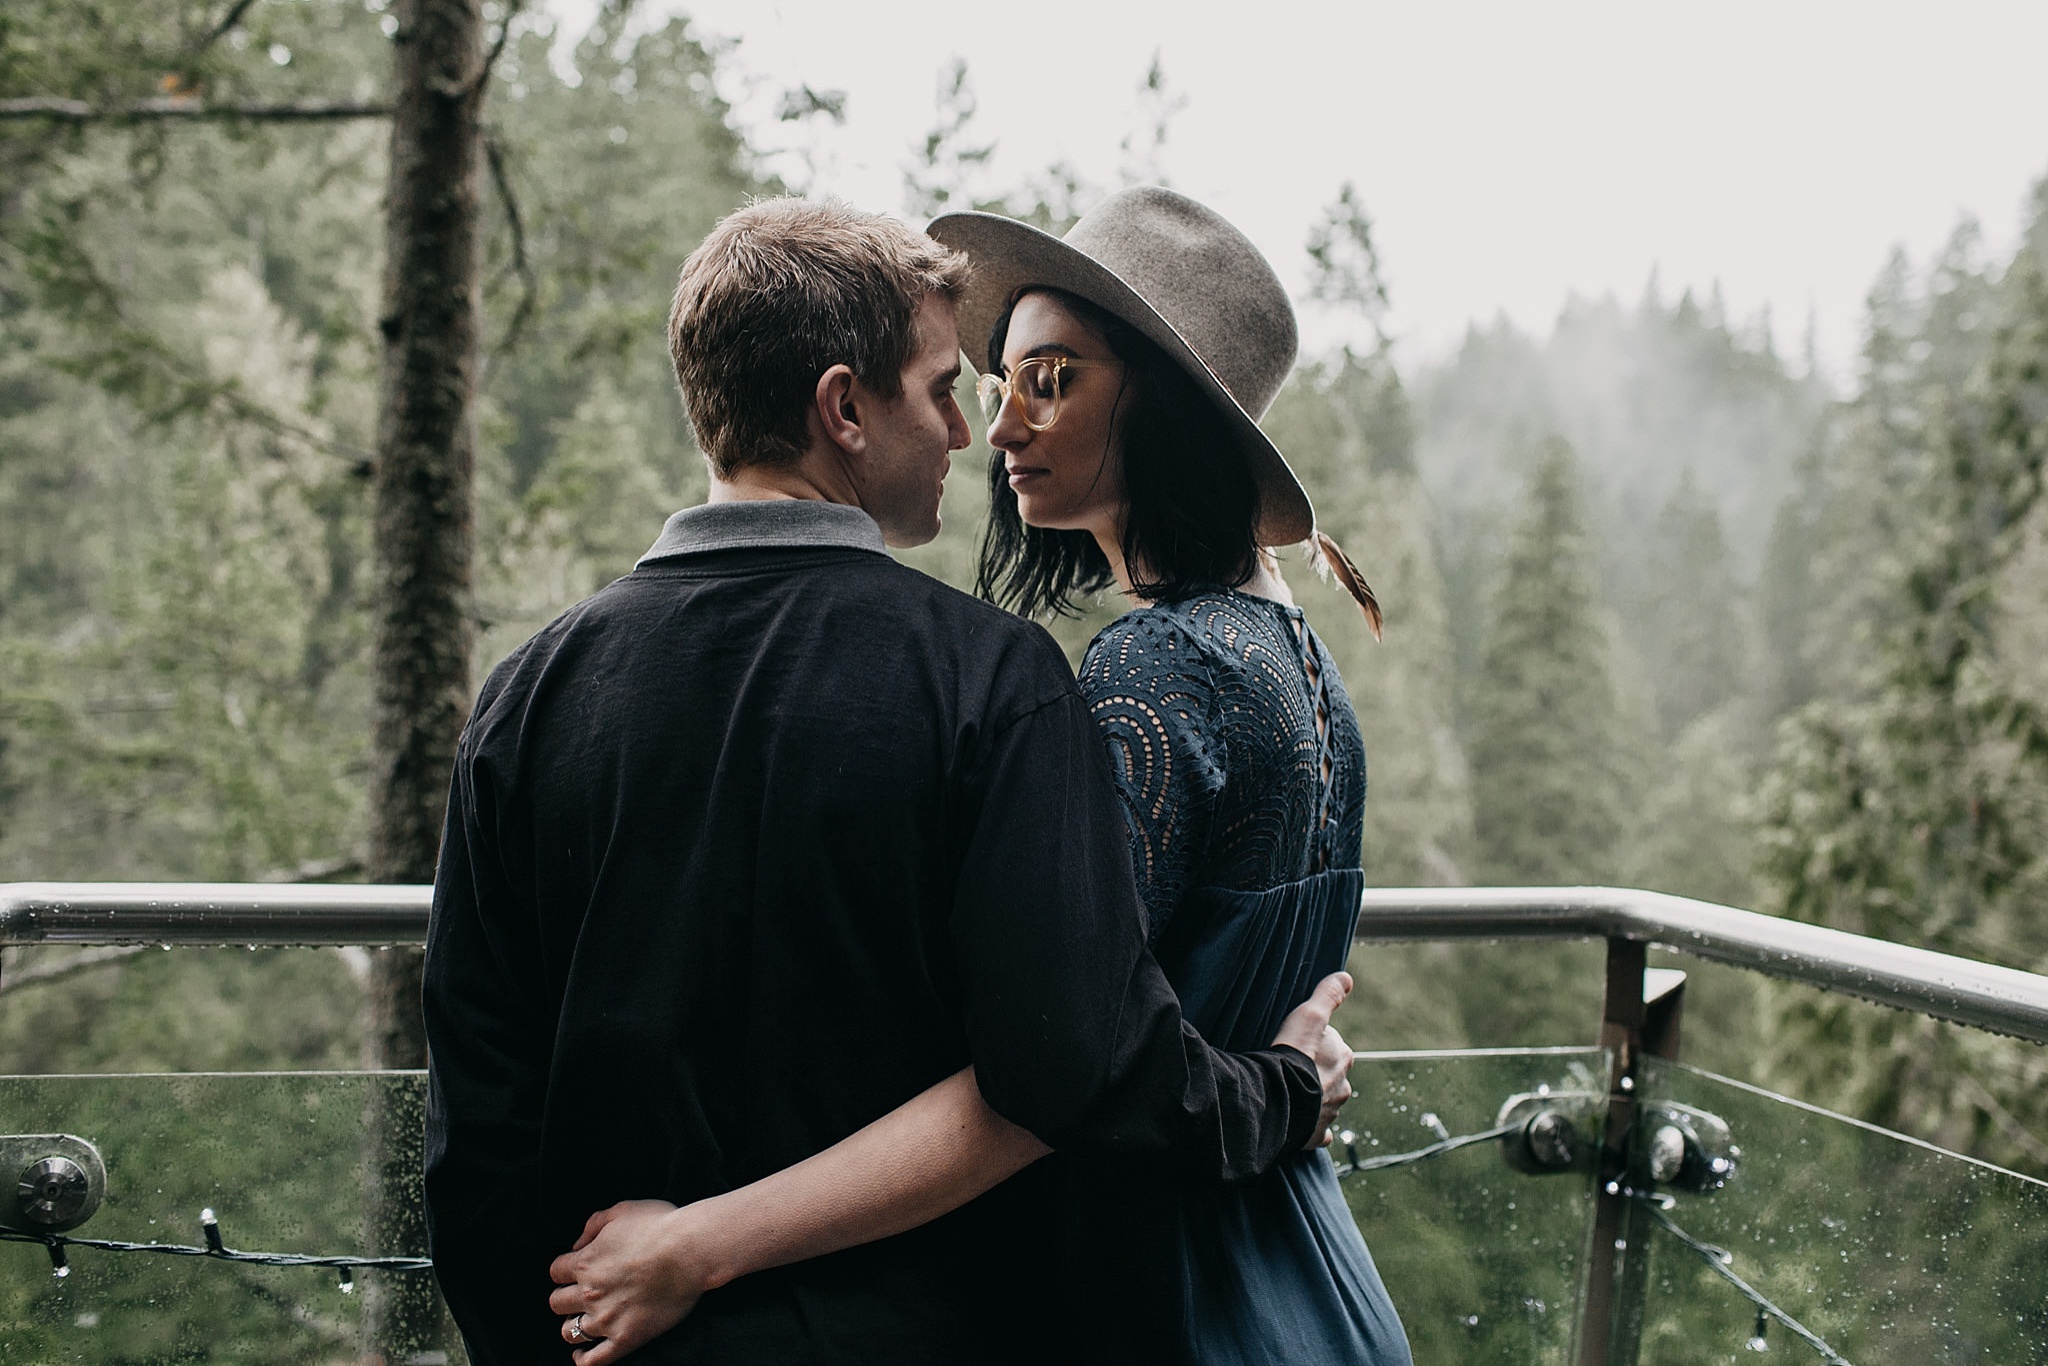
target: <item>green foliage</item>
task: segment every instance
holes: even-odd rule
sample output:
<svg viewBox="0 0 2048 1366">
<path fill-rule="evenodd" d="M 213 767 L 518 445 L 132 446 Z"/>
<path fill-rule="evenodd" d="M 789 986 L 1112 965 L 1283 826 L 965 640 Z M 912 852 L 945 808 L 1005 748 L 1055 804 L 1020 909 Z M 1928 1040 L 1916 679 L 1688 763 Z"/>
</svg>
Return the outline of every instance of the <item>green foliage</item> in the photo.
<svg viewBox="0 0 2048 1366">
<path fill-rule="evenodd" d="M 1727 530 L 1736 573 L 1746 578 L 1755 571 L 1772 515 L 1791 487 L 1793 469 L 1826 407 L 1828 394 L 1818 377 L 1794 374 L 1775 350 L 1766 323 L 1732 326 L 1716 302 L 1702 308 L 1688 293 L 1672 304 L 1662 299 L 1654 281 L 1633 309 L 1611 300 L 1570 302 L 1546 340 L 1528 339 L 1504 321 L 1472 329 L 1451 361 L 1420 376 L 1414 385 L 1423 440 L 1417 458 L 1428 485 L 1457 525 L 1486 515 L 1526 474 L 1536 450 L 1553 434 L 1570 442 L 1585 473 L 1588 521 L 1601 543 L 1600 573 L 1610 590 L 1628 585 L 1647 556 L 1658 514 L 1687 474 L 1710 496 Z"/>
<path fill-rule="evenodd" d="M 1658 518 L 1637 613 L 1639 647 L 1652 670 L 1659 722 L 1666 735 L 1675 735 L 1689 724 L 1735 699 L 1752 673 L 1750 640 L 1745 630 L 1745 594 L 1737 580 L 1718 511 L 1687 474 Z"/>
<path fill-rule="evenodd" d="M 200 1210 L 214 1208 L 227 1245 L 241 1249 L 363 1255 L 419 1255 L 424 1247 L 377 1246 L 367 1214 L 375 1190 L 372 1136 L 381 1130 L 421 1132 L 425 1081 L 418 1073 L 241 1074 L 229 1075 L 8 1078 L 0 1081 L 0 1105 L 27 1132 L 67 1130 L 91 1137 L 108 1165 L 108 1198 L 80 1235 L 136 1242 L 201 1243 Z M 229 1363 L 346 1362 L 405 1356 L 436 1343 L 370 1341 L 369 1313 L 402 1272 L 359 1271 L 354 1294 L 344 1293 L 333 1270 L 224 1264 L 154 1255 L 75 1249 L 66 1279 L 53 1278 L 43 1249 L 11 1242 L 0 1246 L 0 1352 L 11 1362 Z M 405 1198 L 418 1201 L 416 1147 L 409 1164 L 415 1175 Z"/>
<path fill-rule="evenodd" d="M 386 131 L 379 126 L 113 125 L 67 134 L 0 205 L 0 290 L 11 303 L 0 337 L 0 484 L 24 530 L 0 546 L 0 652 L 10 663 L 0 777 L 0 848 L 13 876 L 250 876 L 358 861 L 367 716 L 365 472 L 375 415 L 378 218 Z M 516 32 L 497 75 L 494 134 L 523 233 L 502 201 L 490 237 L 493 354 L 485 367 L 481 452 L 485 557 L 477 586 L 495 650 L 624 569 L 703 482 L 658 342 L 677 263 L 716 217 L 761 187 L 710 83 L 711 60 L 679 21 L 627 43 L 613 14 L 577 48 L 574 80 L 555 74 L 542 32 Z M 259 5 L 204 52 L 211 97 L 375 96 L 389 51 L 374 11 L 333 0 L 318 5 Z M 178 27 L 130 32 L 122 83 L 51 87 L 18 60 L 19 92 L 143 98 L 201 23 L 197 7 Z M 97 23 L 88 7 L 54 5 L 11 23 L 9 48 L 45 52 Z M 515 256 L 539 287 L 528 305 Z"/>
<path fill-rule="evenodd" d="M 1501 885 L 1599 883 L 1613 876 L 1625 802 L 1626 761 L 1614 731 L 1616 704 L 1607 643 L 1597 615 L 1593 552 L 1582 520 L 1576 463 L 1568 445 L 1552 440 L 1538 459 L 1522 515 L 1511 533 L 1489 619 L 1486 651 L 1473 686 L 1468 729 L 1480 882 Z"/>
<path fill-rule="evenodd" d="M 1879 642 L 1896 621 L 1910 556 L 1942 512 L 1925 498 L 1930 461 L 1946 413 L 1986 358 L 1997 310 L 1994 279 L 1974 223 L 1961 224 L 1924 282 L 1914 280 L 1904 255 L 1895 255 L 1871 292 L 1860 391 L 1821 423 L 1798 464 L 1795 487 L 1774 519 L 1757 595 L 1773 679 L 1773 712 L 1784 713 L 1819 697 L 1867 697 L 1878 663 Z"/>
<path fill-rule="evenodd" d="M 1399 379 L 1386 357 L 1368 361 L 1346 352 L 1334 361 L 1303 366 L 1282 392 L 1264 423 L 1316 500 L 1320 527 L 1351 552 L 1388 612 L 1386 640 L 1375 643 L 1348 597 L 1305 572 L 1291 572 L 1296 597 L 1327 644 L 1353 700 L 1367 748 L 1370 780 L 1365 837 L 1366 869 L 1373 882 L 1391 885 L 1461 884 L 1471 844 L 1471 810 L 1462 751 L 1453 727 L 1449 637 L 1434 529 L 1437 518 L 1429 496 L 1404 462 L 1408 412 Z"/>
<path fill-rule="evenodd" d="M 624 16 L 609 10 L 575 48 L 575 83 L 559 78 L 548 63 L 549 33 L 523 33 L 505 55 L 493 117 L 523 224 L 522 256 L 536 286 L 529 318 L 512 345 L 508 325 L 520 306 L 509 220 L 499 206 L 492 302 L 500 319 L 481 385 L 479 475 L 478 678 L 503 654 L 573 602 L 632 568 L 672 510 L 702 498 L 707 479 L 678 400 L 663 337 L 676 274 L 685 255 L 718 219 L 754 195 L 780 188 L 757 177 L 712 83 L 713 60 L 682 19 L 628 41 Z"/>
<path fill-rule="evenodd" d="M 58 868 L 77 876 L 251 877 L 345 852 L 360 816 L 362 663 L 359 621 L 321 610 L 349 591 L 364 539 L 356 480 L 323 452 L 290 446 L 261 430 L 212 435 L 192 421 L 160 422 L 138 433 L 89 394 L 58 381 L 50 408 L 17 418 L 19 471 L 54 501 L 69 490 L 48 475 L 76 436 L 61 399 L 75 396 L 108 419 L 98 433 L 116 447 L 73 471 L 99 484 L 99 496 L 59 513 L 64 538 L 46 540 L 13 574 L 63 578 L 71 589 L 0 634 L 0 652 L 10 663 L 7 819 L 0 831 L 0 856 L 17 869 Z M 247 267 L 225 266 L 186 311 L 189 324 L 204 329 L 199 362 L 276 410 L 304 411 L 316 347 L 274 306 Z"/>
<path fill-rule="evenodd" d="M 1370 328 L 1373 355 L 1384 355 L 1390 343 L 1384 326 L 1390 303 L 1372 233 L 1372 225 L 1354 184 L 1346 181 L 1336 202 L 1326 207 L 1323 219 L 1311 229 L 1306 250 L 1310 259 L 1310 298 L 1316 303 L 1344 311 Z"/>
<path fill-rule="evenodd" d="M 971 126 L 979 107 L 964 59 L 956 58 L 938 77 L 936 92 L 936 118 L 919 151 L 919 159 L 904 169 L 906 199 L 913 215 L 927 218 L 951 209 L 983 208 L 980 202 L 956 203 L 968 181 L 982 174 L 997 148 L 994 142 L 972 141 Z"/>
<path fill-rule="evenodd" d="M 1873 449 L 1896 469 L 1913 511 L 1882 524 L 1898 538 L 1896 558 L 1879 566 L 1891 611 L 1876 622 L 1855 691 L 1810 700 L 1781 728 L 1775 764 L 1757 798 L 1768 908 L 1801 919 L 2041 971 L 2048 958 L 2037 909 L 2048 894 L 2048 712 L 2029 665 L 2016 666 L 2002 640 L 2000 593 L 2040 594 L 2041 582 L 2016 579 L 2038 522 L 2048 438 L 2048 193 L 2039 219 L 1993 295 L 1991 338 L 1960 388 L 1937 371 L 1910 408 L 1898 401 L 1914 384 L 1885 359 L 1899 349 L 1879 309 L 1864 430 L 1880 434 L 1848 454 L 1867 461 Z M 2042 1150 L 2003 1130 L 2038 1136 L 2048 1116 L 2041 1099 L 2039 1054 L 1927 1026 L 1872 1019 L 1831 1002 L 1783 1005 L 1786 1046 L 1777 1068 L 1847 1107 L 2013 1163 L 2041 1164 Z M 1979 349 L 1973 338 L 1959 345 L 1945 303 L 1959 295 L 1983 307 L 1989 285 L 1938 276 L 1921 325 L 1928 334 L 1902 349 L 1929 364 Z M 1848 1071 L 1813 1068 L 1798 1044 L 1820 1040 L 1858 1060 Z M 2021 1076 L 2031 1084 L 2016 1092 L 2003 1087 Z"/>
<path fill-rule="evenodd" d="M 1166 185 L 1170 183 L 1163 160 L 1173 121 L 1187 107 L 1188 97 L 1173 91 L 1168 80 L 1159 50 L 1155 49 L 1146 73 L 1137 88 L 1136 127 L 1125 135 L 1120 143 L 1121 161 L 1119 176 L 1125 185 L 1147 184 Z"/>
</svg>

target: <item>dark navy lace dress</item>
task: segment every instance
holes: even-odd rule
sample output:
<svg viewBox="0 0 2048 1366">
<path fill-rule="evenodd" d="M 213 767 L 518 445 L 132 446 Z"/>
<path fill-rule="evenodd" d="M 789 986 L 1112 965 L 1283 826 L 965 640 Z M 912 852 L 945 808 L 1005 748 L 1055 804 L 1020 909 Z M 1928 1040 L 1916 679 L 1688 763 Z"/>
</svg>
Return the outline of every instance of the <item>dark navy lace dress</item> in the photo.
<svg viewBox="0 0 2048 1366">
<path fill-rule="evenodd" d="M 1359 864 L 1366 777 L 1362 740 L 1347 695 L 1328 654 L 1297 609 L 1240 592 L 1219 592 L 1128 613 L 1097 635 L 1078 679 L 1103 733 L 1127 813 L 1133 865 L 1149 913 L 1152 945 L 1190 1020 L 1214 1046 L 1239 1051 L 1269 1046 L 1286 1013 L 1346 960 L 1363 879 Z M 1267 1176 L 1241 1186 L 1196 1185 L 1133 1162 L 1070 1162 L 1062 1170 L 1064 1275 L 1087 1329 L 1078 1354 L 1118 1362 L 1408 1365 L 1406 1338 L 1323 1151 L 1293 1156 Z"/>
</svg>

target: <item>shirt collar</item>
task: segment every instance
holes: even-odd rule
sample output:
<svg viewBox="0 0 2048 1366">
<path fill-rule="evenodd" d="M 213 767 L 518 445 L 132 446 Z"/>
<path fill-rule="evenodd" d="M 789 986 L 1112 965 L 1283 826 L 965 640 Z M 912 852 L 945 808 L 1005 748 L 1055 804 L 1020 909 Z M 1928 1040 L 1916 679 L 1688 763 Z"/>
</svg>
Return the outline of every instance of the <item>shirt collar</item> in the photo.
<svg viewBox="0 0 2048 1366">
<path fill-rule="evenodd" d="M 862 508 L 809 499 L 776 499 L 703 504 L 678 511 L 667 520 L 663 531 L 639 563 L 705 551 L 778 547 L 847 548 L 886 553 L 885 543 L 878 525 Z"/>
</svg>

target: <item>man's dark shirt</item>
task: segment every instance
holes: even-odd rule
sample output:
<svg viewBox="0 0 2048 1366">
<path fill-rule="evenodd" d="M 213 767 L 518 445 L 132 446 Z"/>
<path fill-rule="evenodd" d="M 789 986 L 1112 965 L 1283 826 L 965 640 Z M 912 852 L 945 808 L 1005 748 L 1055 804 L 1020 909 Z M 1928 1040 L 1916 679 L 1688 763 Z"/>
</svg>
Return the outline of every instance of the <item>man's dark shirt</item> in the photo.
<svg viewBox="0 0 2048 1366">
<path fill-rule="evenodd" d="M 492 671 L 459 748 L 429 936 L 425 999 L 432 1061 L 426 1158 L 428 1215 L 438 1276 L 478 1366 L 566 1359 L 545 1271 L 594 1211 L 626 1198 L 694 1201 L 756 1180 L 821 1150 L 971 1062 L 989 1105 L 1056 1148 L 1144 1154 L 1199 1178 L 1247 1178 L 1307 1141 L 1319 1110 L 1314 1068 L 1295 1050 L 1219 1055 L 1195 1037 L 1148 953 L 1102 747 L 1061 654 L 1045 632 L 893 562 L 864 512 L 817 502 L 715 504 L 678 513 L 636 571 L 572 609 Z M 635 1358 L 651 1362 L 978 1361 L 1004 1357 L 1015 1326 L 992 1322 L 992 1290 L 1027 1272 L 1042 1212 L 1012 1184 L 912 1233 L 734 1282 Z"/>
</svg>

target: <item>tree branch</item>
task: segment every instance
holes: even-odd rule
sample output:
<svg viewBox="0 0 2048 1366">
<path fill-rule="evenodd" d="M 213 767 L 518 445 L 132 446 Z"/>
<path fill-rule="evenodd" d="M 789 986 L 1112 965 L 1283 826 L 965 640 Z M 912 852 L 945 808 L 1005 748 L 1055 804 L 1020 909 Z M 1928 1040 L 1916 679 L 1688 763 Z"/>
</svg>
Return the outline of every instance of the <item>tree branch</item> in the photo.
<svg viewBox="0 0 2048 1366">
<path fill-rule="evenodd" d="M 537 283 L 526 254 L 523 229 L 518 202 L 511 186 L 500 141 L 494 133 L 486 133 L 484 140 L 484 148 L 492 181 L 506 213 L 511 240 L 512 259 L 510 268 L 521 282 L 520 299 L 505 335 L 496 350 L 507 353 L 515 347 L 534 309 L 537 296 Z"/>
<path fill-rule="evenodd" d="M 257 0 L 235 0 L 224 17 L 198 42 L 192 47 L 190 55 L 195 58 L 201 55 L 236 26 L 249 9 L 255 4 Z"/>
<path fill-rule="evenodd" d="M 55 981 L 140 953 L 145 946 L 133 945 L 118 945 L 86 949 L 77 954 L 55 961 L 43 962 L 8 974 L 0 984 L 0 990 L 11 992 L 35 984 Z"/>
<path fill-rule="evenodd" d="M 366 866 L 361 854 L 342 854 L 323 859 L 304 860 L 293 868 L 274 870 L 256 875 L 251 881 L 266 884 L 300 884 L 333 882 L 352 878 L 361 874 Z"/>
<path fill-rule="evenodd" d="M 1974 1078 L 1965 1073 L 1959 1075 L 1961 1087 L 1969 1101 L 1991 1118 L 1996 1126 L 2007 1138 L 2037 1161 L 2048 1164 L 2048 1145 L 2024 1127 L 1999 1101 L 1991 1092 Z"/>
<path fill-rule="evenodd" d="M 474 94 L 481 92 L 508 42 L 514 23 L 524 8 L 524 0 L 509 0 L 496 37 L 489 52 L 485 55 L 478 70 L 469 84 L 469 93 Z"/>
<path fill-rule="evenodd" d="M 208 104 L 191 95 L 147 99 L 122 106 L 103 108 L 82 101 L 51 97 L 29 97 L 0 100 L 0 120 L 45 119 L 76 125 L 107 122 L 126 123 L 166 120 L 208 122 L 329 122 L 389 117 L 392 106 L 384 103 L 312 100 L 265 104 Z"/>
<path fill-rule="evenodd" d="M 151 421 L 168 421 L 188 411 L 214 409 L 282 437 L 348 460 L 357 476 L 367 477 L 374 468 L 375 453 L 346 441 L 318 434 L 246 395 L 237 379 L 216 379 L 168 345 L 152 328 L 131 318 L 124 301 L 81 245 L 67 234 L 48 238 L 68 256 L 67 283 L 76 292 L 65 310 L 75 324 L 88 324 L 103 343 L 99 351 L 72 358 L 54 357 L 52 365 L 133 401 Z M 149 381 L 167 382 L 169 397 L 151 397 Z"/>
</svg>

